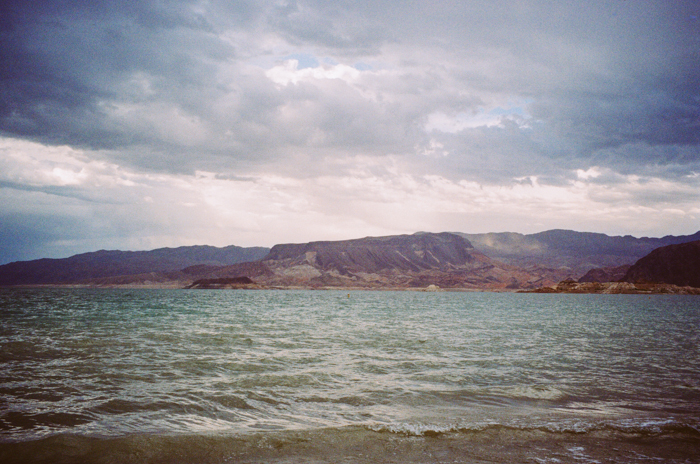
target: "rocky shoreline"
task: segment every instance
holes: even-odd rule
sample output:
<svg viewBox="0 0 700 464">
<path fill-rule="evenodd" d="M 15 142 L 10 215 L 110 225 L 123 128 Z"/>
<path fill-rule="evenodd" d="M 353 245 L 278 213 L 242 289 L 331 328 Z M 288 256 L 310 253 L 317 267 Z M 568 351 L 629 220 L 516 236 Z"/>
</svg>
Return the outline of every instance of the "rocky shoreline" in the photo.
<svg viewBox="0 0 700 464">
<path fill-rule="evenodd" d="M 537 288 L 532 290 L 523 290 L 518 293 L 555 293 L 588 294 L 670 294 L 693 295 L 700 295 L 700 288 L 660 283 L 640 283 L 618 282 L 578 282 L 570 279 L 560 282 L 554 286 Z"/>
<path fill-rule="evenodd" d="M 558 285 L 523 290 L 484 288 L 460 288 L 456 287 L 442 288 L 437 286 L 419 287 L 398 287 L 394 286 L 378 287 L 305 286 L 301 285 L 283 286 L 270 286 L 253 283 L 215 282 L 201 282 L 196 284 L 152 283 L 124 284 L 105 284 L 101 285 L 87 284 L 60 284 L 4 286 L 0 288 L 76 288 L 99 289 L 165 289 L 242 290 L 289 290 L 374 291 L 455 292 L 531 293 L 542 294 L 633 294 L 700 295 L 700 288 L 690 287 L 683 287 L 667 284 L 656 283 L 598 282 L 561 281 Z"/>
</svg>

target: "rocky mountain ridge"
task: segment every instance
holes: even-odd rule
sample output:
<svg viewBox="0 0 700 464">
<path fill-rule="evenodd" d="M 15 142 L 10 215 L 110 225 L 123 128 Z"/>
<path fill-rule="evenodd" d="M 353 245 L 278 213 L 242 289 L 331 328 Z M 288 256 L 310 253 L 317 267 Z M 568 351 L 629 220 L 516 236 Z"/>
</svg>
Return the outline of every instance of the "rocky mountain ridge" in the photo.
<svg viewBox="0 0 700 464">
<path fill-rule="evenodd" d="M 244 288 L 276 287 L 329 288 L 426 288 L 430 286 L 457 289 L 509 290 L 556 286 L 559 281 L 581 277 L 580 282 L 618 280 L 637 259 L 636 255 L 658 241 L 688 241 L 700 235 L 656 239 L 610 236 L 569 231 L 548 231 L 530 236 L 519 234 L 482 234 L 476 237 L 476 245 L 466 238 L 468 234 L 442 233 L 426 233 L 345 240 L 276 245 L 272 248 L 208 247 L 185 247 L 138 252 L 103 251 L 83 254 L 60 260 L 38 260 L 0 265 L 0 285 L 35 285 L 140 286 L 184 288 L 199 280 L 202 288 L 240 287 L 241 278 L 252 279 Z M 623 266 L 607 268 L 592 264 L 609 262 L 628 259 Z"/>
<path fill-rule="evenodd" d="M 445 288 L 476 288 L 489 289 L 531 287 L 542 281 L 540 277 L 491 259 L 478 251 L 464 238 L 452 233 L 416 233 L 418 234 L 381 237 L 368 237 L 361 239 L 333 242 L 314 242 L 306 244 L 287 244 L 274 246 L 262 262 L 273 274 L 259 277 L 256 281 L 275 286 L 345 287 L 370 288 L 419 288 L 435 285 Z"/>
<path fill-rule="evenodd" d="M 14 262 L 0 266 L 0 285 L 36 285 L 76 283 L 98 279 L 119 278 L 129 280 L 128 276 L 151 275 L 155 279 L 161 278 L 155 274 L 179 272 L 191 266 L 204 265 L 216 267 L 257 260 L 265 256 L 270 250 L 263 247 L 246 248 L 234 246 L 219 248 L 211 246 L 188 246 L 190 247 L 164 248 L 147 251 L 132 251 L 104 250 L 76 255 L 62 259 L 44 259 Z"/>
<path fill-rule="evenodd" d="M 502 233 L 470 234 L 457 233 L 469 240 L 475 248 L 490 257 L 518 267 L 538 266 L 552 268 L 569 268 L 573 277 L 581 276 L 593 268 L 615 267 L 634 264 L 638 260 L 657 248 L 664 246 L 700 240 L 700 232 L 686 236 L 674 236 L 670 235 L 659 238 L 623 236 L 609 236 L 605 234 L 556 229 L 528 235 L 508 232 Z"/>
</svg>

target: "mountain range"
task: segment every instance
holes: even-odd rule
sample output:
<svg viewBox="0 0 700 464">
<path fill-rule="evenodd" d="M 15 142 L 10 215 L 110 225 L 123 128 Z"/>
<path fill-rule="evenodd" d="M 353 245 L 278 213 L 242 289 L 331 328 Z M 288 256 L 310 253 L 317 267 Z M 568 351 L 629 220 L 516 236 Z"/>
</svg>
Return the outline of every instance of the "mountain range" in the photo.
<svg viewBox="0 0 700 464">
<path fill-rule="evenodd" d="M 474 247 L 491 258 L 520 267 L 538 266 L 556 269 L 561 268 L 571 269 L 572 276 L 581 276 L 591 269 L 597 268 L 614 267 L 633 264 L 653 250 L 664 246 L 700 240 L 700 231 L 694 234 L 685 236 L 667 236 L 659 238 L 624 236 L 610 236 L 600 233 L 579 232 L 568 230 L 559 230 L 555 229 L 528 235 L 513 233 L 458 234 L 468 239 Z"/>
<path fill-rule="evenodd" d="M 276 245 L 270 249 L 262 247 L 245 248 L 233 246 L 221 248 L 203 246 L 164 248 L 148 251 L 101 251 L 77 255 L 63 259 L 45 259 L 11 263 L 0 266 L 0 285 L 57 285 L 194 287 L 212 288 L 241 285 L 270 287 L 339 288 L 426 288 L 430 287 L 497 290 L 502 289 L 529 289 L 551 285 L 566 279 L 596 280 L 626 277 L 631 266 L 657 248 L 700 240 L 700 232 L 692 235 L 656 238 L 620 236 L 562 230 L 551 230 L 537 234 L 499 233 L 477 234 L 420 232 L 415 234 L 345 240 Z"/>
<path fill-rule="evenodd" d="M 201 265 L 218 267 L 242 262 L 259 260 L 269 252 L 268 248 L 261 247 L 247 248 L 232 246 L 220 248 L 209 246 L 185 246 L 176 248 L 162 248 L 149 251 L 110 251 L 104 250 L 76 255 L 62 259 L 44 259 L 14 262 L 0 266 L 0 285 L 66 284 L 119 276 L 128 276 L 151 273 L 179 271 L 190 266 Z"/>
<path fill-rule="evenodd" d="M 273 286 L 348 287 L 371 288 L 404 288 L 427 287 L 431 285 L 448 288 L 482 288 L 486 289 L 531 287 L 539 284 L 539 278 L 515 267 L 493 260 L 477 250 L 464 238 L 452 233 L 416 233 L 418 234 L 381 237 L 369 237 L 355 240 L 275 245 L 261 262 L 267 271 L 264 275 L 255 276 L 254 280 Z"/>
</svg>

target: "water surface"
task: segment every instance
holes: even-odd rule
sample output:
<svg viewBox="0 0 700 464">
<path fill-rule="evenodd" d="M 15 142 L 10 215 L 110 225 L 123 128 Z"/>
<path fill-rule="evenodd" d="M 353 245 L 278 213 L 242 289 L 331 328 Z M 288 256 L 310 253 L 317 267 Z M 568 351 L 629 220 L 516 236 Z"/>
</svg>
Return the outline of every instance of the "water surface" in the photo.
<svg viewBox="0 0 700 464">
<path fill-rule="evenodd" d="M 700 462 L 700 297 L 672 295 L 554 295 L 445 292 L 247 291 L 75 289 L 0 289 L 0 462 L 352 462 L 648 462 Z"/>
</svg>

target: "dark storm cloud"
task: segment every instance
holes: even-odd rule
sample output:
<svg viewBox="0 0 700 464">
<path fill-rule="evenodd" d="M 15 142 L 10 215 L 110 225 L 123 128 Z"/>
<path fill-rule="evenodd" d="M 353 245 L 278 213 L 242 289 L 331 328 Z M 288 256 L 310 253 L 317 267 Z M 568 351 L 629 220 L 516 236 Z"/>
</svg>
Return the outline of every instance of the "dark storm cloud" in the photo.
<svg viewBox="0 0 700 464">
<path fill-rule="evenodd" d="M 3 8 L 2 37 L 3 46 L 0 50 L 2 98 L 0 109 L 1 129 L 9 135 L 29 136 L 50 143 L 66 143 L 95 147 L 117 147 L 140 141 L 139 137 L 108 125 L 100 103 L 106 100 L 134 100 L 134 96 L 120 90 L 120 86 L 136 71 L 145 72 L 154 77 L 157 92 L 176 93 L 175 89 L 191 86 L 206 87 L 211 68 L 206 62 L 224 60 L 233 53 L 230 47 L 215 38 L 206 19 L 187 11 L 182 4 L 168 3 L 168 8 L 146 2 L 14 2 L 7 2 Z"/>
<path fill-rule="evenodd" d="M 494 6 L 480 13 L 486 24 L 494 25 L 498 32 L 492 34 L 484 28 L 476 28 L 483 36 L 469 32 L 462 53 L 466 61 L 481 49 L 492 53 L 494 68 L 494 73 L 475 72 L 474 66 L 454 67 L 459 80 L 484 90 L 517 94 L 533 99 L 527 110 L 540 128 L 531 137 L 541 144 L 542 154 L 555 161 L 575 157 L 585 163 L 595 150 L 632 144 L 697 146 L 700 141 L 700 27 L 697 18 L 699 6 L 693 2 L 520 2 L 504 9 L 499 21 Z M 616 161 L 641 165 L 674 160 L 632 157 Z M 460 36 L 457 31 L 452 37 L 456 42 Z"/>
<path fill-rule="evenodd" d="M 360 5 L 349 2 L 333 2 L 319 1 L 301 2 L 291 0 L 275 5 L 268 19 L 270 25 L 292 43 L 303 45 L 311 44 L 327 48 L 341 55 L 373 55 L 379 53 L 379 46 L 392 39 L 392 30 L 385 28 L 386 10 L 382 9 L 381 2 L 375 2 L 375 11 L 366 11 L 366 5 Z M 379 13 L 378 16 L 371 13 Z"/>
<path fill-rule="evenodd" d="M 432 112 L 453 113 L 472 110 L 489 95 L 530 100 L 526 108 L 538 130 L 496 142 L 503 149 L 487 157 L 495 161 L 483 172 L 499 173 L 501 158 L 513 161 L 520 149 L 527 148 L 509 167 L 531 165 L 530 155 L 557 163 L 574 158 L 587 165 L 596 151 L 640 143 L 656 146 L 697 146 L 700 141 L 700 37 L 699 8 L 695 2 L 619 1 L 599 2 L 501 2 L 497 3 L 437 2 L 229 2 L 37 2 L 5 4 L 2 14 L 0 129 L 5 135 L 27 137 L 43 142 L 112 149 L 117 160 L 156 169 L 187 170 L 282 160 L 299 151 L 335 153 L 401 153 L 406 156 L 426 138 L 421 126 Z M 298 83 L 277 88 L 259 71 L 244 65 L 243 57 L 264 56 L 278 47 L 354 61 L 376 59 L 397 71 L 391 77 L 364 76 L 354 88 L 343 81 Z M 454 135 L 436 132 L 431 136 L 457 154 L 451 163 L 466 172 L 479 163 L 479 141 L 484 139 L 483 130 L 465 128 L 459 138 L 465 143 L 457 147 Z M 641 165 L 689 160 L 668 157 L 672 150 L 662 150 L 663 155 L 627 156 L 610 162 Z M 357 88 L 365 88 L 374 98 L 359 93 Z M 508 169 L 500 177 L 517 174 Z"/>
</svg>

